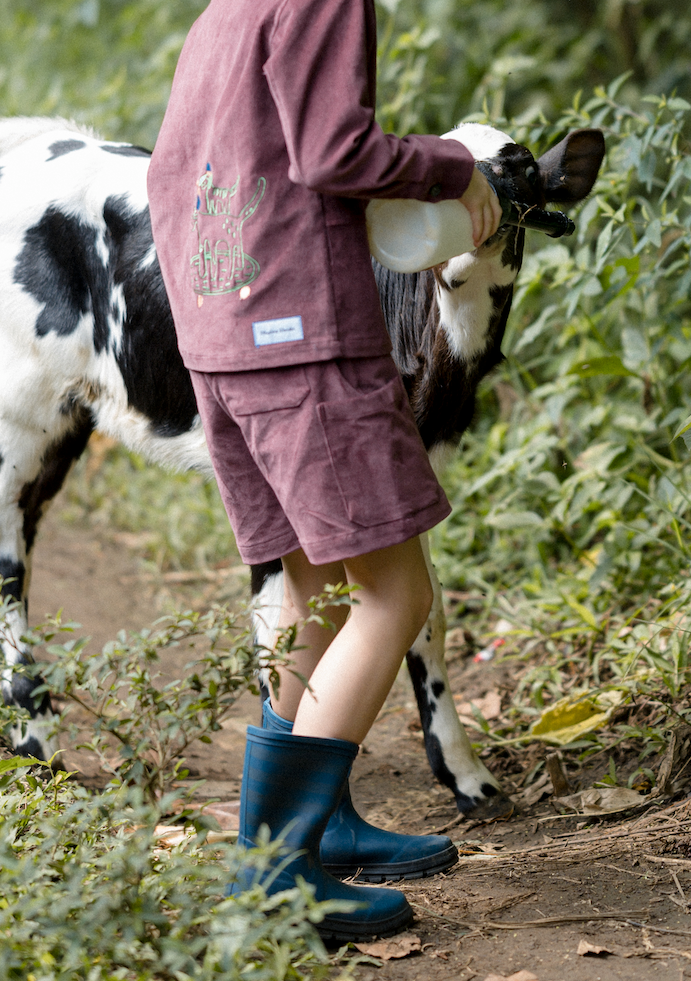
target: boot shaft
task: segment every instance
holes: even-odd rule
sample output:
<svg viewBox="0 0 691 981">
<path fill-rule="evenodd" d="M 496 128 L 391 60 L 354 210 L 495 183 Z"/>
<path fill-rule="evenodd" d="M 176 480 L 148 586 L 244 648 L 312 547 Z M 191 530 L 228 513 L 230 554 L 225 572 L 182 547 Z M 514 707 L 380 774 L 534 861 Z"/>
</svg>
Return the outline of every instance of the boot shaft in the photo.
<svg viewBox="0 0 691 981">
<path fill-rule="evenodd" d="M 325 828 L 340 799 L 353 761 L 358 751 L 357 744 L 341 740 L 301 736 L 249 726 L 247 730 L 247 741 L 243 779 L 243 790 L 240 817 L 240 835 L 247 843 L 254 840 L 262 824 L 268 825 L 273 839 L 283 836 L 288 847 L 311 850 L 317 848 Z"/>
</svg>

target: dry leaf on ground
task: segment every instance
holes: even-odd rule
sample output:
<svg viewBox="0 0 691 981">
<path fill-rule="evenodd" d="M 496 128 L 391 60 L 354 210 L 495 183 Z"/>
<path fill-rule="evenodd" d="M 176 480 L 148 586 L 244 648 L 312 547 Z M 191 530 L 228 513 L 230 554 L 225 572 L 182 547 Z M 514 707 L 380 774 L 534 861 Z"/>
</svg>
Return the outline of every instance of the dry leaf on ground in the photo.
<svg viewBox="0 0 691 981">
<path fill-rule="evenodd" d="M 498 691 L 490 691 L 480 698 L 476 698 L 471 701 L 462 701 L 455 699 L 457 711 L 462 722 L 469 724 L 476 722 L 473 713 L 473 707 L 480 711 L 483 717 L 488 721 L 493 720 L 499 717 L 501 713 L 501 697 Z"/>
<path fill-rule="evenodd" d="M 511 795 L 511 799 L 520 806 L 530 807 L 541 800 L 544 797 L 549 795 L 551 787 L 551 781 L 547 772 L 542 772 L 535 781 L 518 793 Z"/>
<path fill-rule="evenodd" d="M 624 701 L 624 694 L 619 691 L 607 691 L 589 695 L 569 695 L 559 700 L 543 711 L 540 717 L 531 727 L 530 731 L 533 736 L 553 744 L 564 746 L 580 738 L 584 735 L 604 725 L 611 717 L 616 708 Z"/>
<path fill-rule="evenodd" d="M 577 954 L 581 956 L 603 956 L 612 955 L 613 951 L 603 946 L 592 944 L 588 941 L 581 939 L 579 942 L 577 950 Z"/>
<path fill-rule="evenodd" d="M 487 976 L 483 981 L 539 981 L 536 975 L 526 970 L 522 970 L 509 976 L 492 974 Z"/>
<path fill-rule="evenodd" d="M 614 813 L 646 805 L 649 801 L 649 795 L 642 795 L 635 791 L 628 788 L 615 787 L 611 788 L 591 788 L 572 795 L 552 799 L 554 803 L 567 809 L 583 815 L 594 815 L 604 813 Z"/>
<path fill-rule="evenodd" d="M 402 958 L 421 951 L 421 941 L 419 937 L 410 933 L 404 933 L 387 940 L 376 941 L 369 943 L 357 943 L 353 945 L 362 953 L 385 961 L 395 959 Z"/>
<path fill-rule="evenodd" d="M 220 827 L 223 831 L 239 830 L 239 820 L 240 800 L 234 801 L 215 802 L 205 805 L 203 809 L 204 813 L 213 817 L 217 820 Z"/>
</svg>

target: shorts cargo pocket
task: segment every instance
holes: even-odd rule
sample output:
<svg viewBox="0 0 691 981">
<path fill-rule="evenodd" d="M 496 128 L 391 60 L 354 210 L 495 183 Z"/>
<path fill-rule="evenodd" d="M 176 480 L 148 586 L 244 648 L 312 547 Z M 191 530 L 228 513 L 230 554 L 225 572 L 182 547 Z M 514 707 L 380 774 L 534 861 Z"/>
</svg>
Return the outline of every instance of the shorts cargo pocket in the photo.
<svg viewBox="0 0 691 981">
<path fill-rule="evenodd" d="M 407 517 L 439 501 L 441 491 L 435 477 L 406 402 L 406 395 L 399 380 L 395 379 L 376 391 L 357 398 L 320 403 L 317 410 L 335 477 L 349 519 L 356 524 L 367 527 L 388 523 Z"/>
<path fill-rule="evenodd" d="M 310 393 L 310 388 L 303 366 L 291 367 L 275 369 L 270 372 L 247 372 L 237 378 L 227 396 L 228 406 L 234 416 L 250 416 L 287 409 L 299 408 Z"/>
</svg>

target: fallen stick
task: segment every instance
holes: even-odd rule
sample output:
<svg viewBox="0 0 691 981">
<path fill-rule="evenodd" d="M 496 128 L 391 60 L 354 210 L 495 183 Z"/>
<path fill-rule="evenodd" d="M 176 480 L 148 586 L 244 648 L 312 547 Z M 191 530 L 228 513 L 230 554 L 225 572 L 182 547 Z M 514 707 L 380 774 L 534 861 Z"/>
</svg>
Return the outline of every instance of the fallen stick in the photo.
<svg viewBox="0 0 691 981">
<path fill-rule="evenodd" d="M 638 922 L 628 918 L 626 918 L 622 921 L 632 926 L 646 930 L 650 930 L 654 932 L 671 934 L 691 937 L 691 931 L 680 930 L 678 929 L 658 927 Z"/>
<path fill-rule="evenodd" d="M 633 916 L 648 915 L 648 911 L 622 911 L 615 913 L 602 913 L 576 914 L 564 916 L 548 917 L 538 920 L 512 922 L 485 920 L 478 921 L 468 920 L 461 920 L 449 917 L 423 905 L 413 902 L 411 905 L 433 916 L 447 921 L 457 926 L 470 930 L 489 929 L 510 930 L 539 928 L 549 926 L 557 926 L 577 922 L 588 922 L 602 920 L 617 920 L 637 927 L 668 932 L 678 933 L 691 936 L 691 932 L 667 930 L 650 926 L 630 919 Z"/>
<path fill-rule="evenodd" d="M 669 857 L 645 854 L 642 856 L 645 860 L 657 863 L 680 865 L 691 869 L 691 860 L 673 858 Z"/>
</svg>

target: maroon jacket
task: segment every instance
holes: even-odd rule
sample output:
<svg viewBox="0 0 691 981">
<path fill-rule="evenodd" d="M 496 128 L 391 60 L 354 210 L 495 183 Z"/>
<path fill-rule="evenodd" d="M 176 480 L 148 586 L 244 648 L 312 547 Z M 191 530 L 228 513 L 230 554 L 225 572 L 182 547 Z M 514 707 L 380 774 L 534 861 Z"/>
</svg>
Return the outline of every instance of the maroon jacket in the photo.
<svg viewBox="0 0 691 981">
<path fill-rule="evenodd" d="M 374 119 L 376 54 L 375 0 L 213 0 L 193 26 L 182 52 L 166 114 L 151 162 L 148 186 L 155 241 L 185 364 L 198 371 L 236 371 L 386 353 L 390 350 L 371 267 L 364 216 L 367 199 L 405 197 L 431 201 L 460 197 L 470 180 L 474 160 L 459 142 L 414 134 L 403 139 L 384 134 Z"/>
</svg>

